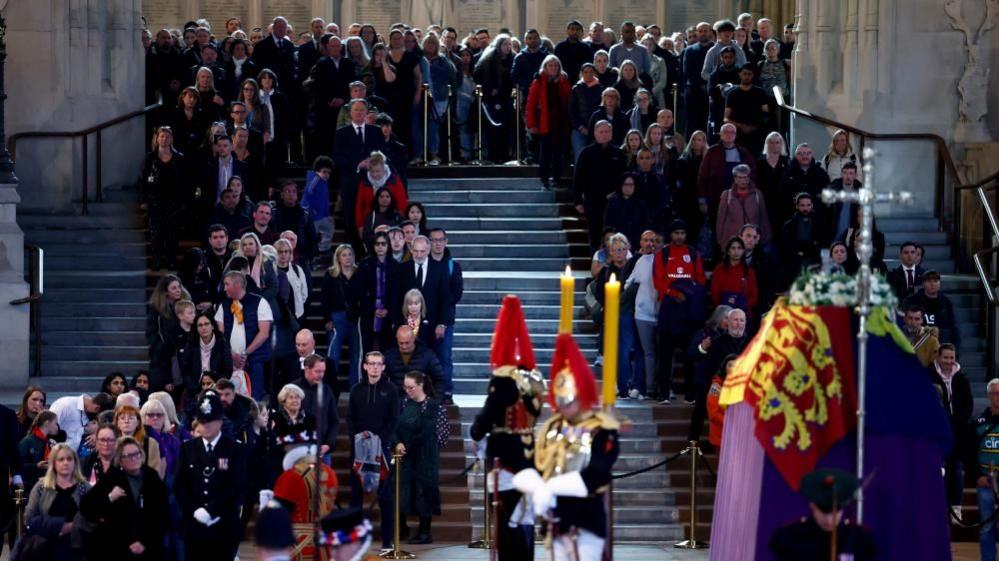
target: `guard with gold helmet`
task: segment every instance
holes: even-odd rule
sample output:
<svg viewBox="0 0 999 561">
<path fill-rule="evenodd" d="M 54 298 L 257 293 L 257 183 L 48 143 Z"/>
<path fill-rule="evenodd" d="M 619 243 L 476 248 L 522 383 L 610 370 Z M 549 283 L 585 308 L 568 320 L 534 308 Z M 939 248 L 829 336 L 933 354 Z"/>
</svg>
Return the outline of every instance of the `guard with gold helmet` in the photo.
<svg viewBox="0 0 999 561">
<path fill-rule="evenodd" d="M 544 395 L 544 380 L 536 365 L 536 361 L 520 300 L 514 295 L 507 295 L 503 301 L 494 330 L 490 360 L 492 371 L 486 401 L 471 426 L 470 437 L 477 442 L 486 439 L 485 458 L 499 460 L 487 477 L 487 491 L 492 494 L 498 478 L 497 536 L 496 541 L 499 561 L 533 560 L 534 546 L 534 522 L 533 511 L 513 484 L 513 475 L 523 469 L 533 466 L 535 423 L 542 410 Z"/>
<path fill-rule="evenodd" d="M 603 557 L 607 536 L 607 515 L 604 505 L 604 493 L 608 492 L 612 476 L 611 471 L 619 453 L 618 431 L 620 424 L 612 414 L 594 410 L 599 404 L 595 378 L 571 334 L 558 334 L 552 365 L 548 401 L 555 413 L 542 426 L 536 435 L 534 466 L 518 472 L 513 481 L 516 488 L 532 499 L 535 514 L 548 520 L 554 560 L 598 561 Z"/>
</svg>

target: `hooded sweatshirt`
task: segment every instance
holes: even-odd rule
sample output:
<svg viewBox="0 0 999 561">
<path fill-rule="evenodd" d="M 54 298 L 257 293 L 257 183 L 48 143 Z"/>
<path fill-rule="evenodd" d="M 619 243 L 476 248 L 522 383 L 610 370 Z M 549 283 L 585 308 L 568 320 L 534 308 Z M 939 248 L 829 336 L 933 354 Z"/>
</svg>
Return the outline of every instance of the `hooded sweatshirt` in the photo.
<svg viewBox="0 0 999 561">
<path fill-rule="evenodd" d="M 351 389 L 349 399 L 348 423 L 351 435 L 366 431 L 371 432 L 378 435 L 384 448 L 389 449 L 395 445 L 396 441 L 395 435 L 400 410 L 399 391 L 384 373 L 377 384 L 371 384 L 367 376 L 363 376 L 360 382 Z"/>
</svg>

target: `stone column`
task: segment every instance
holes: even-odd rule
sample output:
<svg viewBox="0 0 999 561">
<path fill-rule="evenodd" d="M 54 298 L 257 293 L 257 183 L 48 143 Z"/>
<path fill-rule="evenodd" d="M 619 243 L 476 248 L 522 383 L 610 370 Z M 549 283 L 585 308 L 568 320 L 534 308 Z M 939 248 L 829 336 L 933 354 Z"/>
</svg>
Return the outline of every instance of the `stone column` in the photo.
<svg viewBox="0 0 999 561">
<path fill-rule="evenodd" d="M 29 348 L 30 342 L 29 309 L 27 305 L 12 305 L 8 302 L 28 296 L 29 288 L 23 277 L 23 249 L 24 237 L 16 221 L 16 208 L 20 200 L 17 190 L 18 182 L 10 156 L 6 149 L 5 116 L 4 108 L 6 99 L 4 72 L 6 57 L 6 0 L 0 0 L 0 363 L 5 366 L 0 371 L 0 388 L 22 389 L 27 383 L 29 370 Z"/>
</svg>

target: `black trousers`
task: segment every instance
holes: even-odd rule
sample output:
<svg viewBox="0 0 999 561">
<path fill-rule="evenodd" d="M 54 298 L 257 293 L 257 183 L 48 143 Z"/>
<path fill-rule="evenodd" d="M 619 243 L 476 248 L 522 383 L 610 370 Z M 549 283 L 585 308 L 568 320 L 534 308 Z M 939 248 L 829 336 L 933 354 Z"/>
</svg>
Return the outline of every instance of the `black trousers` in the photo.
<svg viewBox="0 0 999 561">
<path fill-rule="evenodd" d="M 518 525 L 511 528 L 508 523 L 522 495 L 519 491 L 512 490 L 498 492 L 500 503 L 498 510 L 496 524 L 497 530 L 496 538 L 499 561 L 532 561 L 534 556 L 534 527 L 529 525 Z"/>
<path fill-rule="evenodd" d="M 687 88 L 684 93 L 684 97 L 686 125 L 685 133 L 688 139 L 695 131 L 700 130 L 707 133 L 708 107 L 708 96 L 704 87 L 696 89 Z"/>
<path fill-rule="evenodd" d="M 378 507 L 380 511 L 380 530 L 382 546 L 386 546 L 392 543 L 394 535 L 394 488 L 395 482 L 393 473 L 387 478 L 379 482 L 377 493 L 378 497 Z M 349 477 L 351 489 L 350 504 L 351 508 L 364 508 L 364 495 L 360 479 L 352 470 Z M 355 459 L 351 453 L 351 464 Z"/>
<path fill-rule="evenodd" d="M 710 387 L 710 383 L 705 384 L 696 384 L 695 402 L 688 433 L 688 441 L 699 440 L 703 430 L 704 423 L 707 417 L 706 405 L 706 401 Z"/>
<path fill-rule="evenodd" d="M 536 135 L 535 137 L 538 141 L 540 150 L 539 157 L 539 176 L 543 181 L 553 177 L 557 182 L 561 178 L 565 162 L 566 149 L 568 145 L 568 137 L 557 133 L 550 133 L 545 135 Z"/>
</svg>

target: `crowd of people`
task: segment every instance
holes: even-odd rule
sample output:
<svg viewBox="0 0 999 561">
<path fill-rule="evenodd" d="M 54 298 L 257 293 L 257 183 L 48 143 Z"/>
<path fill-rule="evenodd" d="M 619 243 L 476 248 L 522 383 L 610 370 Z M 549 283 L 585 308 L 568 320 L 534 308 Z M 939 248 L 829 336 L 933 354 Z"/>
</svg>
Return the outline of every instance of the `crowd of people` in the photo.
<svg viewBox="0 0 999 561">
<path fill-rule="evenodd" d="M 430 543 L 432 516 L 440 513 L 439 454 L 449 431 L 445 406 L 453 402 L 453 342 L 456 306 L 462 297 L 462 268 L 448 251 L 448 235 L 408 193 L 407 167 L 473 160 L 506 161 L 520 139 L 545 188 L 571 189 L 594 251 L 586 304 L 601 332 L 605 285 L 613 274 L 623 284 L 618 390 L 620 399 L 693 402 L 689 439 L 698 440 L 707 417 L 717 428 L 712 396 L 770 306 L 803 269 L 857 272 L 858 204 L 822 205 L 821 190 L 858 190 L 863 166 L 845 131 L 836 131 L 824 154 L 806 142 L 789 149 L 772 89 L 790 94 L 794 32 L 789 24 L 778 37 L 772 21 L 742 14 L 733 22 L 700 23 L 674 33 L 625 21 L 616 34 L 601 23 L 568 22 L 565 38 L 475 29 L 461 39 L 452 27 L 392 25 L 385 36 L 368 23 L 341 28 L 318 17 L 297 35 L 283 17 L 248 31 L 236 17 L 214 31 L 205 19 L 146 34 L 146 93 L 169 107 L 158 118 L 140 182 L 149 218 L 153 266 L 165 270 L 150 298 L 145 332 L 150 352 L 149 368 L 130 377 L 112 372 L 97 391 L 48 402 L 45 388 L 29 386 L 4 435 L 6 465 L 29 493 L 22 559 L 231 559 L 254 504 L 281 497 L 281 478 L 303 479 L 301 458 L 349 457 L 350 503 L 359 507 L 366 492 L 376 494 L 383 513 L 391 512 L 395 497 L 387 459 L 404 453 L 401 511 L 419 521 L 412 543 Z M 955 353 L 960 341 L 952 303 L 942 290 L 939 272 L 923 269 L 919 241 L 901 243 L 899 267 L 886 271 L 884 236 L 875 230 L 872 266 L 886 274 L 904 312 L 904 331 L 940 389 L 957 428 L 969 421 Z M 317 355 L 309 307 L 318 309 L 328 345 Z M 338 443 L 340 394 L 346 394 L 348 449 Z M 339 487 L 331 469 L 321 480 L 330 510 Z M 286 178 L 289 162 L 309 167 L 303 184 Z M 392 516 L 381 516 L 382 545 L 391 543 Z M 199 245 L 179 254 L 184 239 L 196 239 Z M 313 290 L 315 271 L 323 271 L 318 292 Z"/>
</svg>

